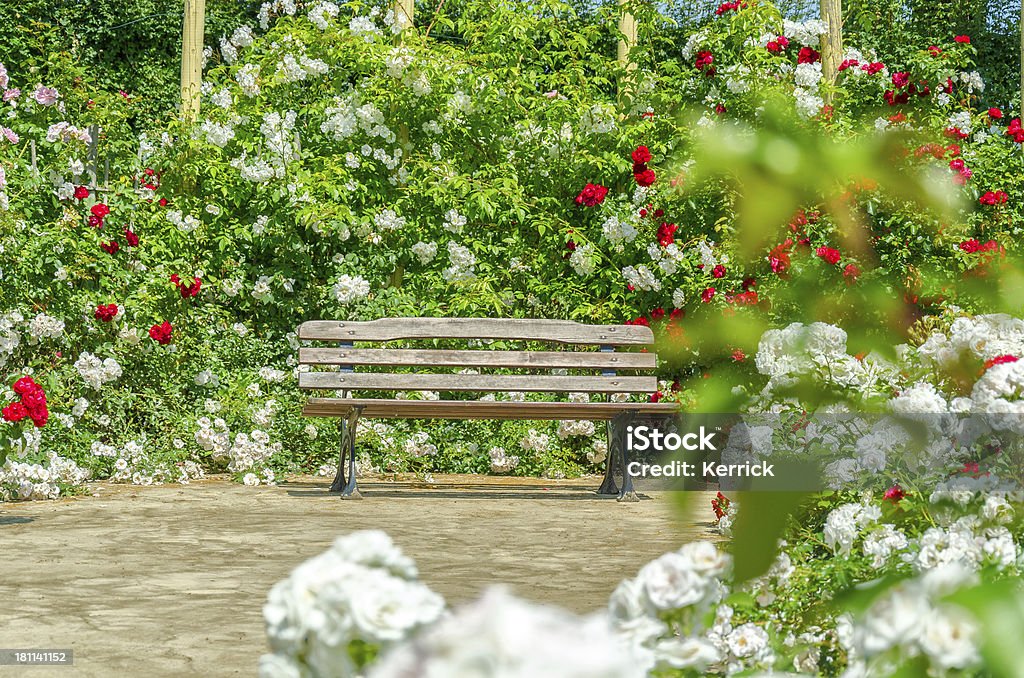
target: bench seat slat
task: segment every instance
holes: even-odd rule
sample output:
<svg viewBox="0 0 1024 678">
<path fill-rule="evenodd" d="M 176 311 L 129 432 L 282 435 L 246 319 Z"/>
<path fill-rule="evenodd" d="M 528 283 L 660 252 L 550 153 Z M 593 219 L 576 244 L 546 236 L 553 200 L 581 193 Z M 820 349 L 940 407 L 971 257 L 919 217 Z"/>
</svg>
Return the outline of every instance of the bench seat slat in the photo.
<svg viewBox="0 0 1024 678">
<path fill-rule="evenodd" d="M 649 393 L 657 391 L 657 378 L 653 376 L 566 376 L 522 374 L 506 375 L 425 374 L 421 373 L 371 373 L 308 372 L 299 374 L 299 387 L 306 389 L 383 390 L 405 391 L 422 390 L 434 391 L 535 392 Z"/>
<path fill-rule="evenodd" d="M 652 353 L 607 352 L 531 351 L 453 350 L 302 347 L 299 351 L 300 364 L 424 367 L 454 366 L 459 367 L 544 369 L 549 368 L 629 370 L 652 370 L 656 368 L 656 355 Z"/>
<path fill-rule="evenodd" d="M 341 398 L 311 398 L 303 409 L 304 416 L 319 417 L 344 417 L 355 407 L 363 407 L 361 416 L 368 418 L 508 420 L 590 420 L 599 421 L 610 420 L 623 411 L 637 411 L 643 414 L 659 414 L 668 415 L 681 411 L 676 403 L 609 403 L 527 402 L 398 400 Z"/>
<path fill-rule="evenodd" d="M 298 338 L 304 340 L 347 341 L 389 341 L 409 339 L 464 339 L 542 341 L 569 344 L 611 345 L 650 345 L 655 341 L 650 327 L 635 325 L 589 325 L 564 320 L 530 319 L 454 318 L 384 318 L 371 321 L 340 321 L 320 320 L 303 322 L 298 329 Z"/>
</svg>

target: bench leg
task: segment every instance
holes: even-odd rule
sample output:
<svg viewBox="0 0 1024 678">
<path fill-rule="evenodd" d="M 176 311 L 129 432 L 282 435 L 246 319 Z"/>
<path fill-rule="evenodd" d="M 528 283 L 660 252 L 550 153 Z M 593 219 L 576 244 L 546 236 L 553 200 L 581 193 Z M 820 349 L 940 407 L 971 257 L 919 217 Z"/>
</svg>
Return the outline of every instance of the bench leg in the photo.
<svg viewBox="0 0 1024 678">
<path fill-rule="evenodd" d="M 345 419 L 340 419 L 339 432 L 341 441 L 338 466 L 335 476 L 329 489 L 329 492 L 340 492 L 346 487 L 345 462 L 347 449 L 346 442 L 346 429 L 347 423 Z"/>
<path fill-rule="evenodd" d="M 639 498 L 634 489 L 631 475 L 628 470 L 630 461 L 628 448 L 626 444 L 626 421 L 638 414 L 635 410 L 618 414 L 613 421 L 619 456 L 621 463 L 621 470 L 623 478 L 623 485 L 619 493 L 617 501 L 622 502 L 638 502 Z"/>
<path fill-rule="evenodd" d="M 610 419 L 606 424 L 607 432 L 607 445 L 606 468 L 604 479 L 596 494 L 612 496 L 618 494 L 618 488 L 615 482 L 614 473 L 616 466 L 616 448 L 617 444 L 615 441 L 617 433 L 616 422 Z"/>
<path fill-rule="evenodd" d="M 361 408 L 354 408 L 349 415 L 343 431 L 342 441 L 341 466 L 343 466 L 346 450 L 348 455 L 348 477 L 340 495 L 342 499 L 361 499 L 362 496 L 358 489 L 356 481 L 355 454 L 355 442 L 358 420 L 361 413 Z"/>
</svg>

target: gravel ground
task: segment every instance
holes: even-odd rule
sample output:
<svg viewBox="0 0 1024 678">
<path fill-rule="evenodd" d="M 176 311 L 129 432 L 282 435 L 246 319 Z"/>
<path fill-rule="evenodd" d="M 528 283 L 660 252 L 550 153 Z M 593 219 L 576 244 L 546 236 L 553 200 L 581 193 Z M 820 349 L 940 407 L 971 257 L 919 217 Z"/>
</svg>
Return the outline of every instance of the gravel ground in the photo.
<svg viewBox="0 0 1024 678">
<path fill-rule="evenodd" d="M 326 492 L 327 479 L 299 477 L 276 487 L 247 488 L 218 477 L 182 486 L 131 487 L 99 483 L 90 485 L 93 495 L 48 502 L 0 504 L 0 584 L 4 621 L 0 629 L 0 648 L 74 648 L 73 667 L 1 667 L 0 676 L 251 676 L 265 646 L 261 609 L 268 589 L 304 560 L 325 550 L 336 536 L 358 529 L 383 528 L 418 564 L 422 579 L 454 605 L 475 598 L 488 584 L 502 582 L 527 599 L 551 602 L 582 613 L 602 608 L 616 584 L 651 559 L 692 539 L 712 538 L 708 522 L 679 522 L 668 494 L 652 492 L 640 503 L 620 504 L 592 493 L 600 479 L 563 481 L 467 476 L 435 476 L 431 485 L 411 479 L 361 481 L 364 501 L 342 501 Z M 695 497 L 705 507 L 709 498 Z"/>
</svg>

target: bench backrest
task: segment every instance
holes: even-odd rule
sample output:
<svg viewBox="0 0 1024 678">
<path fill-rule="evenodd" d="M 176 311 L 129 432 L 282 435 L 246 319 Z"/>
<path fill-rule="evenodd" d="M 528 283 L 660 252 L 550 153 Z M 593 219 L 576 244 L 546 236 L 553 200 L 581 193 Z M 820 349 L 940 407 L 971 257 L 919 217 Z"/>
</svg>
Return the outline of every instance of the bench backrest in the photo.
<svg viewBox="0 0 1024 678">
<path fill-rule="evenodd" d="M 657 392 L 656 357 L 653 352 L 619 351 L 615 348 L 647 349 L 654 344 L 653 331 L 643 326 L 580 324 L 572 321 L 537 319 L 437 318 L 390 318 L 364 322 L 309 320 L 298 327 L 298 339 L 339 343 L 336 347 L 301 347 L 299 353 L 299 364 L 340 367 L 340 371 L 314 371 L 299 373 L 299 388 L 386 391 L 416 391 L 647 393 Z M 566 346 L 570 350 L 513 350 L 382 348 L 355 347 L 356 342 L 373 343 L 425 339 L 434 340 L 454 339 L 552 343 Z M 488 370 L 519 370 L 514 374 L 431 372 L 429 368 Z M 412 371 L 390 372 L 389 368 L 417 368 Z M 552 370 L 577 372 L 583 374 L 551 374 Z M 376 370 L 356 372 L 357 366 Z M 592 350 L 572 350 L 587 347 Z"/>
</svg>

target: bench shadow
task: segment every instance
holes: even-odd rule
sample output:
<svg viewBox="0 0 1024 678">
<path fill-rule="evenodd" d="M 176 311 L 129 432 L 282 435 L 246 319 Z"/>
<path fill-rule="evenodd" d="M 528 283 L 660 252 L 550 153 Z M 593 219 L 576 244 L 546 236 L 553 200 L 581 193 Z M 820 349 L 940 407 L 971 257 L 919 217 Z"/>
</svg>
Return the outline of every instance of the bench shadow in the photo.
<svg viewBox="0 0 1024 678">
<path fill-rule="evenodd" d="M 447 485 L 434 488 L 428 488 L 418 484 L 398 483 L 390 483 L 383 485 L 370 483 L 359 486 L 360 492 L 365 498 L 420 499 L 424 498 L 493 500 L 498 499 L 553 499 L 571 501 L 615 501 L 616 495 L 598 495 L 595 490 L 583 488 L 560 488 L 553 490 L 540 490 L 535 486 L 506 486 L 496 487 L 469 484 Z M 283 486 L 289 496 L 298 497 L 339 497 L 338 493 L 328 491 L 328 485 L 320 485 L 309 483 L 295 483 L 295 489 Z M 638 493 L 640 500 L 651 499 L 646 495 Z"/>
<path fill-rule="evenodd" d="M 4 525 L 23 524 L 34 522 L 35 518 L 24 516 L 4 516 L 0 515 L 0 526 Z"/>
</svg>

